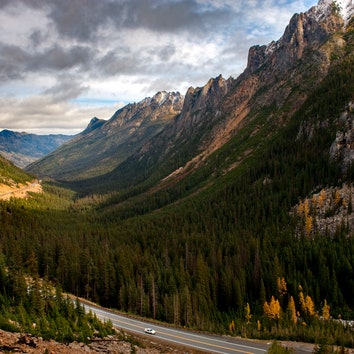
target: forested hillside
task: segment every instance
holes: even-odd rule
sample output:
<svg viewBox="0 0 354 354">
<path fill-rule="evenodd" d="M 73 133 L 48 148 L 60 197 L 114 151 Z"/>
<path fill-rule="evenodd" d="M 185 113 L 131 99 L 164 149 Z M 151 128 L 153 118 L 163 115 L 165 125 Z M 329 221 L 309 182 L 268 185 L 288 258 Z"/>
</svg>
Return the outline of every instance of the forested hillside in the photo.
<svg viewBox="0 0 354 354">
<path fill-rule="evenodd" d="M 60 284 L 63 290 L 113 308 L 189 328 L 259 338 L 274 338 L 353 346 L 353 330 L 348 321 L 354 319 L 354 230 L 352 196 L 354 170 L 351 158 L 354 139 L 351 135 L 353 118 L 354 80 L 353 21 L 342 32 L 343 21 L 335 13 L 328 17 L 325 25 L 337 30 L 327 38 L 321 25 L 314 25 L 319 32 L 310 37 L 303 35 L 304 40 L 313 41 L 315 47 L 304 50 L 304 55 L 298 59 L 299 47 L 287 49 L 285 44 L 294 43 L 291 28 L 307 22 L 305 16 L 295 16 L 282 39 L 283 46 L 255 64 L 250 64 L 241 79 L 226 81 L 219 77 L 202 88 L 190 90 L 183 107 L 195 110 L 185 111 L 109 173 L 91 179 L 61 182 L 50 180 L 43 185 L 44 193 L 22 200 L 0 202 L 0 244 L 5 266 Z M 267 48 L 255 48 L 264 55 Z M 213 98 L 218 109 L 209 105 Z M 262 82 L 270 77 L 272 85 Z M 291 72 L 285 70 L 290 61 Z M 276 59 L 285 67 L 276 66 Z M 331 228 L 324 223 L 331 219 Z"/>
<path fill-rule="evenodd" d="M 354 279 L 353 268 L 354 242 L 344 219 L 333 234 L 318 232 L 309 234 L 299 215 L 290 212 L 300 199 L 308 197 L 326 187 L 340 185 L 344 180 L 351 185 L 354 171 L 349 167 L 344 175 L 337 161 L 329 159 L 329 149 L 338 128 L 338 118 L 345 110 L 354 93 L 354 59 L 351 55 L 333 67 L 327 78 L 269 144 L 228 173 L 217 173 L 218 161 L 222 161 L 240 142 L 236 137 L 210 158 L 210 164 L 168 189 L 126 199 L 128 195 L 93 196 L 75 200 L 71 191 L 47 185 L 45 194 L 36 196 L 28 200 L 15 200 L 1 204 L 1 247 L 5 262 L 16 269 L 28 272 L 30 263 L 38 265 L 31 272 L 56 281 L 67 291 L 111 307 L 168 322 L 193 328 L 259 336 L 275 335 L 284 338 L 315 341 L 327 334 L 335 323 L 326 328 L 325 322 L 318 320 L 319 316 L 327 317 L 324 305 L 328 304 L 332 318 L 353 319 Z M 339 324 L 335 335 L 331 333 L 331 342 L 351 346 L 350 331 Z M 205 189 L 199 189 L 202 176 L 214 176 L 205 180 Z M 306 121 L 310 134 L 299 134 Z M 325 124 L 316 124 L 319 115 Z"/>
</svg>

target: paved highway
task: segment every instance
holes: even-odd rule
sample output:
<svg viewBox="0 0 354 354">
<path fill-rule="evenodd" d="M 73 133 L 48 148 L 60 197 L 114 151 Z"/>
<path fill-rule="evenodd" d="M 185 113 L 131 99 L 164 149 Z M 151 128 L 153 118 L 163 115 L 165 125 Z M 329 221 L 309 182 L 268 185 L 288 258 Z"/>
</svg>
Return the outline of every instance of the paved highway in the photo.
<svg viewBox="0 0 354 354">
<path fill-rule="evenodd" d="M 161 326 L 130 318 L 84 303 L 85 310 L 89 313 L 90 309 L 100 320 L 111 320 L 114 326 L 126 331 L 139 333 L 139 334 L 144 336 L 144 328 L 150 327 L 156 330 L 156 334 L 154 335 L 145 334 L 147 336 L 151 336 L 154 341 L 159 339 L 184 346 L 189 347 L 210 353 L 229 353 L 233 354 L 237 353 L 252 354 L 265 354 L 268 348 L 268 345 L 263 343 L 237 339 L 226 337 L 200 334 L 190 331 Z"/>
</svg>

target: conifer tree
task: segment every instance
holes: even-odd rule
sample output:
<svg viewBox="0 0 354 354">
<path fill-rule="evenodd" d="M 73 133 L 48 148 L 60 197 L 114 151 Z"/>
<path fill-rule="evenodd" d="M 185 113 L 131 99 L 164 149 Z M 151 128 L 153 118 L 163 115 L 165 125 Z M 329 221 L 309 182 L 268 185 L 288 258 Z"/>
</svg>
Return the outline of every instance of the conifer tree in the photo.
<svg viewBox="0 0 354 354">
<path fill-rule="evenodd" d="M 314 316 L 315 314 L 315 308 L 314 303 L 312 299 L 308 294 L 305 299 L 306 313 L 310 316 Z"/>
<path fill-rule="evenodd" d="M 280 298 L 282 298 L 285 294 L 286 296 L 287 290 L 287 285 L 285 280 L 284 277 L 278 277 L 277 280 L 277 290 Z"/>
<path fill-rule="evenodd" d="M 327 301 L 325 298 L 324 303 L 322 309 L 322 316 L 324 320 L 329 320 L 330 316 L 330 307 L 327 303 Z"/>
<path fill-rule="evenodd" d="M 249 303 L 247 303 L 244 309 L 245 311 L 245 318 L 248 325 L 250 323 L 251 317 L 252 317 L 250 308 Z"/>
<path fill-rule="evenodd" d="M 290 297 L 287 309 L 290 319 L 293 324 L 295 324 L 297 323 L 297 319 L 296 312 L 295 302 L 292 295 Z"/>
<path fill-rule="evenodd" d="M 326 199 L 326 191 L 323 189 L 322 189 L 319 195 L 318 199 L 318 203 L 319 207 L 322 207 Z"/>
<path fill-rule="evenodd" d="M 273 295 L 269 303 L 267 301 L 265 302 L 263 307 L 264 311 L 264 314 L 270 319 L 274 320 L 278 320 L 280 317 L 281 306 L 280 305 L 279 300 L 275 299 Z"/>
</svg>

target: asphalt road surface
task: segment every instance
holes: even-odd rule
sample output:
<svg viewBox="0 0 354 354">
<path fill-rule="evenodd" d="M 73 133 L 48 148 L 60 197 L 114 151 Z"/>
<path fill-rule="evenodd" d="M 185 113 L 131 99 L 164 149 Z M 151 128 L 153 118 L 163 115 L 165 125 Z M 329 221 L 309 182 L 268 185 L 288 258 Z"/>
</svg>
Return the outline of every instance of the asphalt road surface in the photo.
<svg viewBox="0 0 354 354">
<path fill-rule="evenodd" d="M 100 320 L 111 320 L 114 326 L 125 331 L 142 335 L 150 336 L 152 340 L 161 340 L 192 348 L 209 353 L 227 353 L 261 354 L 265 354 L 271 342 L 260 342 L 233 338 L 229 337 L 201 334 L 191 331 L 157 325 L 123 316 L 101 308 L 94 306 L 90 304 L 84 303 L 86 312 L 92 311 Z M 143 329 L 147 327 L 153 328 L 156 332 L 156 335 L 145 334 Z M 307 352 L 309 351 L 295 348 L 295 353 L 298 354 Z"/>
</svg>

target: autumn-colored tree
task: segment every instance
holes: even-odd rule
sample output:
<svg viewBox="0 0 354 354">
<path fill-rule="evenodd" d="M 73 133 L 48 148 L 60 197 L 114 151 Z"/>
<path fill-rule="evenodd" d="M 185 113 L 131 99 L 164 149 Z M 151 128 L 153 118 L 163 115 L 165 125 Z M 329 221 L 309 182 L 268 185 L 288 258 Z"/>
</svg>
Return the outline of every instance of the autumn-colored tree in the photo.
<svg viewBox="0 0 354 354">
<path fill-rule="evenodd" d="M 269 319 L 278 320 L 280 317 L 280 312 L 281 308 L 280 305 L 279 300 L 275 299 L 273 295 L 269 303 L 266 301 L 263 306 L 264 312 L 264 313 Z"/>
<path fill-rule="evenodd" d="M 299 293 L 299 302 L 300 308 L 302 312 L 304 315 L 313 316 L 315 315 L 315 308 L 314 303 L 312 299 L 309 295 L 304 296 L 301 285 L 299 287 L 300 292 Z"/>
<path fill-rule="evenodd" d="M 297 208 L 298 215 L 299 215 L 301 216 L 304 212 L 304 203 L 301 201 L 300 201 Z"/>
<path fill-rule="evenodd" d="M 296 312 L 295 302 L 293 298 L 293 296 L 291 296 L 289 300 L 288 306 L 287 309 L 291 322 L 295 324 L 297 323 L 297 319 Z"/>
<path fill-rule="evenodd" d="M 307 198 L 304 203 L 304 215 L 307 216 L 308 216 L 309 212 L 309 202 Z"/>
<path fill-rule="evenodd" d="M 323 189 L 322 189 L 318 197 L 318 201 L 319 207 L 322 207 L 326 199 L 326 191 Z"/>
<path fill-rule="evenodd" d="M 261 329 L 261 324 L 260 320 L 257 320 L 257 330 L 260 331 Z"/>
<path fill-rule="evenodd" d="M 245 317 L 247 324 L 249 324 L 252 316 L 251 313 L 250 307 L 248 302 L 245 307 Z"/>
<path fill-rule="evenodd" d="M 280 298 L 282 298 L 285 294 L 286 296 L 287 290 L 287 285 L 285 280 L 284 277 L 278 277 L 277 280 L 277 290 Z"/>
<path fill-rule="evenodd" d="M 339 191 L 337 189 L 334 194 L 334 201 L 335 205 L 338 205 L 341 200 L 341 196 Z"/>
<path fill-rule="evenodd" d="M 229 331 L 233 333 L 235 330 L 235 323 L 233 319 L 232 321 L 229 325 Z"/>
<path fill-rule="evenodd" d="M 327 303 L 327 301 L 325 298 L 324 303 L 322 309 L 322 316 L 324 320 L 329 320 L 330 316 L 330 307 Z"/>
<path fill-rule="evenodd" d="M 307 237 L 311 234 L 313 227 L 313 217 L 309 215 L 305 215 L 305 233 Z"/>
<path fill-rule="evenodd" d="M 306 313 L 310 316 L 314 316 L 315 314 L 315 308 L 314 303 L 312 299 L 308 294 L 305 299 Z"/>
</svg>

